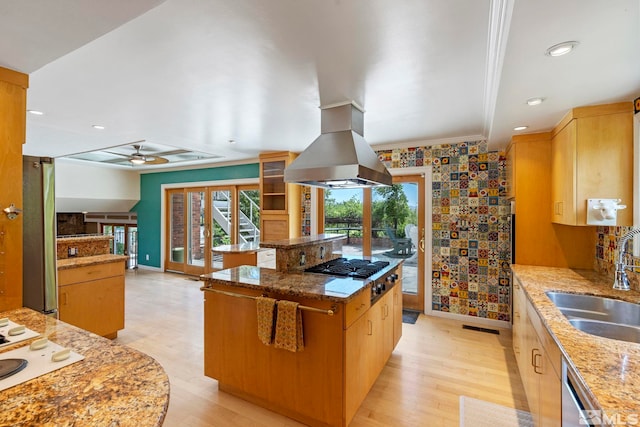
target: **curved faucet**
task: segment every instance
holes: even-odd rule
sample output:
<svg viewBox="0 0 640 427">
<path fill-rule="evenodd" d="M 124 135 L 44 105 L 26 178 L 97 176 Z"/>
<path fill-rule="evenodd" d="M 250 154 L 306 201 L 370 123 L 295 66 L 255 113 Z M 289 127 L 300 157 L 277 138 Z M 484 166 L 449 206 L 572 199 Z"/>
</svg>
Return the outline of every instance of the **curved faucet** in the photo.
<svg viewBox="0 0 640 427">
<path fill-rule="evenodd" d="M 628 241 L 633 237 L 640 234 L 640 229 L 635 229 L 630 231 L 621 237 L 618 244 L 619 249 L 618 254 L 618 259 L 615 265 L 615 278 L 613 286 L 613 289 L 628 291 L 630 290 L 630 286 L 627 275 L 626 269 L 635 270 L 635 266 L 625 264 L 624 259 L 625 249 Z"/>
</svg>

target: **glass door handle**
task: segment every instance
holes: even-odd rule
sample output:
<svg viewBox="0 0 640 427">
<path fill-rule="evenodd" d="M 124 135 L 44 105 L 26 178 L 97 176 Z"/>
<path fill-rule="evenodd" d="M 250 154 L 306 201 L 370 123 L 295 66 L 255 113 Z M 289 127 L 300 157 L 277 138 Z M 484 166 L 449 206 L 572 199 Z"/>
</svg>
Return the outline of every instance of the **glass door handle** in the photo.
<svg viewBox="0 0 640 427">
<path fill-rule="evenodd" d="M 420 240 L 419 245 L 421 252 L 425 253 L 425 230 L 426 229 L 422 228 L 421 235 L 422 235 Z"/>
</svg>

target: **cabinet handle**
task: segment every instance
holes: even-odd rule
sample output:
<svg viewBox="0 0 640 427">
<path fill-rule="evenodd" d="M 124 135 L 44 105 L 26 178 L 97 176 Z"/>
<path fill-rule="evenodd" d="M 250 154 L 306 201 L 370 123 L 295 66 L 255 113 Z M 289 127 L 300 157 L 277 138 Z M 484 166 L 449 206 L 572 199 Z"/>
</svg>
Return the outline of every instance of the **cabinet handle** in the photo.
<svg viewBox="0 0 640 427">
<path fill-rule="evenodd" d="M 385 304 L 385 318 L 388 317 L 389 313 L 389 308 L 388 304 Z"/>
<path fill-rule="evenodd" d="M 520 316 L 519 312 L 515 311 L 514 312 L 514 317 L 518 318 L 519 320 Z"/>
<path fill-rule="evenodd" d="M 539 351 L 538 350 L 537 348 L 532 348 L 531 353 L 531 361 L 530 359 L 531 367 L 532 365 L 535 369 L 534 358 L 535 360 L 535 353 Z"/>
<path fill-rule="evenodd" d="M 533 368 L 534 366 L 534 372 L 541 375 L 543 374 L 542 370 L 542 366 L 538 364 L 538 357 L 540 357 L 543 355 L 540 353 L 538 353 L 534 355 Z"/>
<path fill-rule="evenodd" d="M 62 293 L 63 305 L 67 305 L 68 301 L 67 303 L 67 293 L 65 292 Z"/>
<path fill-rule="evenodd" d="M 365 305 L 363 302 L 362 304 L 360 304 L 357 308 L 356 306 L 355 310 L 358 311 L 366 306 Z"/>
<path fill-rule="evenodd" d="M 371 336 L 373 331 L 372 328 L 372 321 L 370 320 L 368 320 L 368 335 Z"/>
<path fill-rule="evenodd" d="M 520 351 L 519 346 L 515 345 L 514 346 L 514 353 L 519 354 L 520 354 Z"/>
</svg>

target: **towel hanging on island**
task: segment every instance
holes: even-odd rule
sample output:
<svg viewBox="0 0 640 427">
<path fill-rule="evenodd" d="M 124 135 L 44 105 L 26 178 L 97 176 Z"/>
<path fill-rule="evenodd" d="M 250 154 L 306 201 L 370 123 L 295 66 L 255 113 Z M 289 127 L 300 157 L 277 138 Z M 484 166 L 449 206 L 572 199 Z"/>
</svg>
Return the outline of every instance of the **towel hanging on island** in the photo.
<svg viewBox="0 0 640 427">
<path fill-rule="evenodd" d="M 273 340 L 274 332 L 275 311 L 276 299 L 265 297 L 256 297 L 258 333 L 258 336 L 261 342 L 266 345 L 271 345 Z"/>
<path fill-rule="evenodd" d="M 294 352 L 300 351 L 304 350 L 302 317 L 301 312 L 298 307 L 299 303 L 285 300 L 281 300 L 277 302 L 277 314 L 274 347 L 283 349 Z"/>
</svg>

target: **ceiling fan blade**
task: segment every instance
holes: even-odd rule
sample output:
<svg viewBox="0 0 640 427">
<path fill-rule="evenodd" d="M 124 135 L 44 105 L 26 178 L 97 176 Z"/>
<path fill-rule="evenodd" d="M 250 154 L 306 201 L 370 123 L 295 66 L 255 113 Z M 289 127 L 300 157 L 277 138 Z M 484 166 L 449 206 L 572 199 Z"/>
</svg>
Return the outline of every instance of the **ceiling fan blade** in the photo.
<svg viewBox="0 0 640 427">
<path fill-rule="evenodd" d="M 165 158 L 161 157 L 151 156 L 147 156 L 147 158 L 144 164 L 145 165 L 151 165 L 164 164 L 169 162 L 169 160 Z"/>
</svg>

